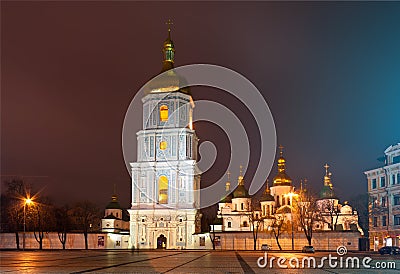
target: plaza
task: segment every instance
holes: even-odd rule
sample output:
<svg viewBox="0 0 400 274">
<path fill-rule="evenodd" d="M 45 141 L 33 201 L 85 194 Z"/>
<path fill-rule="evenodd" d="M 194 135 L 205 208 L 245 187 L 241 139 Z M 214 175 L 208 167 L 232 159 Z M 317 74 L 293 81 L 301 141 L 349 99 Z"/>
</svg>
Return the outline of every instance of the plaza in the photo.
<svg viewBox="0 0 400 274">
<path fill-rule="evenodd" d="M 371 257 L 370 269 L 365 269 L 361 265 L 360 269 L 330 268 L 326 260 L 323 267 L 315 269 L 304 268 L 290 269 L 281 269 L 275 263 L 272 269 L 268 267 L 260 268 L 257 263 L 258 259 L 266 253 L 259 251 L 174 251 L 170 250 L 152 251 L 81 250 L 67 251 L 1 251 L 0 256 L 1 261 L 0 268 L 2 273 L 361 273 L 399 273 L 400 261 L 398 256 L 382 256 L 376 253 L 354 252 L 349 252 L 346 256 L 356 257 L 361 259 L 367 256 Z M 329 256 L 329 252 L 319 252 L 312 254 L 270 251 L 268 257 L 284 257 L 288 259 L 295 257 L 300 261 L 305 257 L 314 256 L 318 263 L 323 256 Z M 387 269 L 376 269 L 377 265 L 386 265 Z M 393 262 L 396 268 L 390 267 L 389 262 Z M 331 252 L 332 256 L 338 256 L 335 252 Z"/>
</svg>

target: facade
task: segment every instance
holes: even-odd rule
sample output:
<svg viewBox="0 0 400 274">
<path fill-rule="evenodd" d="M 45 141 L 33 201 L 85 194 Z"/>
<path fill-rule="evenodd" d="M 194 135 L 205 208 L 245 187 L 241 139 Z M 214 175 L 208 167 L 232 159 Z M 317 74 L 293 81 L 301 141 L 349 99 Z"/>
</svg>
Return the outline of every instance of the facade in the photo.
<svg viewBox="0 0 400 274">
<path fill-rule="evenodd" d="M 186 80 L 173 71 L 174 60 L 175 48 L 169 32 L 163 48 L 164 57 L 162 71 L 166 73 L 163 77 L 159 77 L 147 85 L 143 99 L 143 130 L 137 131 L 137 162 L 130 163 L 132 174 L 132 205 L 129 210 L 130 218 L 130 248 L 141 249 L 166 248 L 170 249 L 179 248 L 193 248 L 195 244 L 193 234 L 199 232 L 201 215 L 198 210 L 200 199 L 199 194 L 200 184 L 200 172 L 197 166 L 197 151 L 198 139 L 192 125 L 192 116 L 194 105 L 189 88 L 180 88 L 179 84 Z"/>
<path fill-rule="evenodd" d="M 217 217 L 222 220 L 222 225 L 218 226 L 222 231 L 229 232 L 252 231 L 253 227 L 251 224 L 252 220 L 263 218 L 262 230 L 267 230 L 272 224 L 275 215 L 285 215 L 285 220 L 291 220 L 292 216 L 292 211 L 293 198 L 294 188 L 292 184 L 292 180 L 286 173 L 286 161 L 283 155 L 283 147 L 280 147 L 280 156 L 278 160 L 278 172 L 273 181 L 273 185 L 269 188 L 267 180 L 265 191 L 259 202 L 255 203 L 245 187 L 242 173 L 238 178 L 238 185 L 231 195 L 229 177 L 226 186 L 226 190 L 228 194 L 219 202 Z"/>
<path fill-rule="evenodd" d="M 384 152 L 384 166 L 370 170 L 364 172 L 367 177 L 368 185 L 368 192 L 370 197 L 369 212 L 369 223 L 370 245 L 375 250 L 383 246 L 400 245 L 399 236 L 400 238 L 400 143 L 389 146 Z"/>
<path fill-rule="evenodd" d="M 296 223 L 296 206 L 295 202 L 300 192 L 295 190 L 292 180 L 286 173 L 286 160 L 283 156 L 282 146 L 280 149 L 280 156 L 278 160 L 278 174 L 274 177 L 272 186 L 270 188 L 267 181 L 265 190 L 259 202 L 255 203 L 249 195 L 244 185 L 243 177 L 240 173 L 238 180 L 239 183 L 237 188 L 233 193 L 228 195 L 220 201 L 218 209 L 217 217 L 223 221 L 218 225 L 214 225 L 212 229 L 221 232 L 238 232 L 253 231 L 253 226 L 249 223 L 254 219 L 262 218 L 262 223 L 261 230 L 270 231 L 276 218 Z M 316 232 L 333 231 L 341 232 L 346 231 L 358 232 L 360 236 L 364 234 L 358 223 L 358 213 L 348 204 L 341 205 L 334 191 L 331 176 L 332 175 L 328 170 L 329 166 L 325 165 L 326 173 L 324 177 L 324 183 L 317 201 L 316 201 L 319 216 L 313 225 Z M 301 231 L 301 227 L 296 225 L 293 229 L 294 234 Z M 227 193 L 231 192 L 229 178 L 226 187 Z M 300 191 L 306 191 L 301 186 Z"/>
<path fill-rule="evenodd" d="M 101 232 L 104 234 L 98 236 L 98 243 L 99 247 L 103 246 L 108 249 L 124 249 L 128 248 L 129 236 L 129 215 L 127 211 L 121 207 L 118 201 L 117 195 L 114 194 L 106 207 L 104 216 L 101 220 Z"/>
</svg>

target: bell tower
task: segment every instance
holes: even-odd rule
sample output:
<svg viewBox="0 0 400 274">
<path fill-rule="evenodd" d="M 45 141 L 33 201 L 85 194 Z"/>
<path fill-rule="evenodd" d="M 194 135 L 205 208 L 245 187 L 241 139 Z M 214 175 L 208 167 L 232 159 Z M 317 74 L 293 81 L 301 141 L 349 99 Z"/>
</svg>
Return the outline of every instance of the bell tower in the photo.
<svg viewBox="0 0 400 274">
<path fill-rule="evenodd" d="M 201 216 L 198 211 L 200 200 L 199 192 L 200 186 L 200 172 L 197 166 L 197 153 L 198 139 L 192 125 L 192 116 L 194 105 L 189 88 L 180 88 L 185 79 L 173 71 L 175 48 L 171 37 L 170 20 L 168 26 L 168 36 L 163 45 L 163 58 L 162 75 L 155 78 L 144 88 L 143 107 L 143 129 L 137 132 L 137 143 L 138 147 L 137 162 L 130 163 L 132 174 L 132 205 L 130 211 L 130 244 L 131 248 L 193 248 L 193 233 L 199 232 Z"/>
</svg>

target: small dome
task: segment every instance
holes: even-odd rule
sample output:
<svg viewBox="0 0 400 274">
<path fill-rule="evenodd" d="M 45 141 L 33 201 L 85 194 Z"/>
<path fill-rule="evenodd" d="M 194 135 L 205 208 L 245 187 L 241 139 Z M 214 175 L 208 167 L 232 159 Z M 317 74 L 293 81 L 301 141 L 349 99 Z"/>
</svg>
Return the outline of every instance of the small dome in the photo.
<svg viewBox="0 0 400 274">
<path fill-rule="evenodd" d="M 247 190 L 244 185 L 239 185 L 233 193 L 233 198 L 248 198 L 250 197 Z"/>
<path fill-rule="evenodd" d="M 270 194 L 270 188 L 269 190 L 268 179 L 266 183 L 266 188 L 262 196 L 260 201 L 262 202 L 275 201 L 274 197 Z"/>
<path fill-rule="evenodd" d="M 333 186 L 328 185 L 324 185 L 321 190 L 319 194 L 321 200 L 322 199 L 335 199 L 337 198 L 332 187 Z"/>
<path fill-rule="evenodd" d="M 111 202 L 106 206 L 106 209 L 122 209 L 117 199 L 117 197 L 118 196 L 114 195 L 113 194 Z"/>
<path fill-rule="evenodd" d="M 223 203 L 230 203 L 232 202 L 233 194 L 231 193 L 229 194 L 228 194 L 221 199 L 220 202 Z"/>
<path fill-rule="evenodd" d="M 260 201 L 263 202 L 271 201 L 275 201 L 273 196 L 269 193 L 264 193 L 263 196 L 262 196 Z"/>
<path fill-rule="evenodd" d="M 234 192 L 233 193 L 233 198 L 250 198 L 250 197 L 247 190 L 244 185 L 244 178 L 241 173 L 243 172 L 241 171 L 240 170 L 240 174 L 238 178 L 238 185 Z"/>
</svg>

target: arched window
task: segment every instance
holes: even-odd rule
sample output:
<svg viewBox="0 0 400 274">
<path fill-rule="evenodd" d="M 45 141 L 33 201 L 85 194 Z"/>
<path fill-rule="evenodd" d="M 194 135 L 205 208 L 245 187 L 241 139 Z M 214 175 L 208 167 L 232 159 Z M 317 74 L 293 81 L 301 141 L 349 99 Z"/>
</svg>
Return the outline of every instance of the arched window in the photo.
<svg viewBox="0 0 400 274">
<path fill-rule="evenodd" d="M 161 204 L 167 204 L 168 202 L 168 178 L 165 176 L 163 175 L 159 177 L 158 186 L 158 202 Z"/>
<path fill-rule="evenodd" d="M 160 108 L 160 121 L 167 121 L 168 119 L 168 106 L 164 105 L 163 104 Z"/>
</svg>

